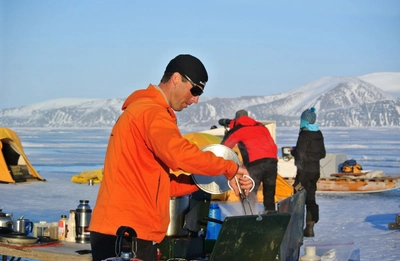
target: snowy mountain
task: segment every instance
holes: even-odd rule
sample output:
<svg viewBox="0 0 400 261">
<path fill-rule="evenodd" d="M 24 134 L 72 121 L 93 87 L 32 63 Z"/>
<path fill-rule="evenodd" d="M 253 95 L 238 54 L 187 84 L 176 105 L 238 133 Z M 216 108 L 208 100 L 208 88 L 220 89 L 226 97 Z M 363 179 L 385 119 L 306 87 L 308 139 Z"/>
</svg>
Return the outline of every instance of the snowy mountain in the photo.
<svg viewBox="0 0 400 261">
<path fill-rule="evenodd" d="M 317 110 L 317 121 L 320 126 L 400 126 L 400 98 L 393 98 L 392 94 L 400 93 L 400 73 L 380 73 L 354 77 L 325 77 L 301 86 L 288 92 L 269 96 L 246 96 L 235 98 L 211 98 L 203 99 L 196 105 L 192 106 L 177 114 L 179 127 L 198 127 L 207 128 L 218 123 L 219 118 L 232 118 L 238 109 L 246 109 L 253 118 L 260 120 L 275 120 L 278 126 L 297 126 L 299 122 L 299 116 L 304 109 L 314 106 Z M 0 125 L 10 127 L 99 127 L 112 126 L 121 113 L 121 106 L 125 99 L 72 99 L 64 98 L 17 108 L 0 110 Z"/>
<path fill-rule="evenodd" d="M 375 73 L 358 76 L 357 78 L 369 83 L 383 90 L 387 93 L 391 94 L 393 97 L 400 98 L 400 73 L 392 72 L 386 72 L 382 73 Z"/>
</svg>

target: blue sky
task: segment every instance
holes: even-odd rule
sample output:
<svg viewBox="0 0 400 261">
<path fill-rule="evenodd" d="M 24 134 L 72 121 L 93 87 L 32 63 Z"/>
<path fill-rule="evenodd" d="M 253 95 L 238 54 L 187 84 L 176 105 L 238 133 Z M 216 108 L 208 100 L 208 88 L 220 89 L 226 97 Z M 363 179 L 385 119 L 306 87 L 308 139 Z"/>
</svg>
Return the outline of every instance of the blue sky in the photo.
<svg viewBox="0 0 400 261">
<path fill-rule="evenodd" d="M 137 89 L 146 88 L 149 83 L 158 83 L 168 62 L 179 53 L 190 53 L 203 61 L 209 73 L 209 79 L 204 96 L 233 97 L 252 95 L 269 95 L 285 92 L 325 76 L 357 76 L 377 72 L 400 72 L 400 0 L 273 1 L 239 1 L 231 0 L 197 1 L 69 0 L 0 0 L 0 109 L 17 107 L 58 98 L 124 98 Z"/>
</svg>

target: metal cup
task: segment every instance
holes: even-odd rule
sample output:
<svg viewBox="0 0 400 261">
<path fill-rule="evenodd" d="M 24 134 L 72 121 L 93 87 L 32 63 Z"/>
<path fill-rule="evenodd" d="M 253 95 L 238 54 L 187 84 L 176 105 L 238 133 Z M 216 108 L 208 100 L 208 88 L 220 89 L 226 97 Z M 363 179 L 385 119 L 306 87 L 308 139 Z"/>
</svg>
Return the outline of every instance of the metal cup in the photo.
<svg viewBox="0 0 400 261">
<path fill-rule="evenodd" d="M 19 233 L 23 233 L 27 235 L 29 235 L 33 230 L 33 222 L 32 222 L 28 219 L 16 219 L 18 220 L 14 220 L 13 225 L 13 229 L 14 231 Z"/>
</svg>

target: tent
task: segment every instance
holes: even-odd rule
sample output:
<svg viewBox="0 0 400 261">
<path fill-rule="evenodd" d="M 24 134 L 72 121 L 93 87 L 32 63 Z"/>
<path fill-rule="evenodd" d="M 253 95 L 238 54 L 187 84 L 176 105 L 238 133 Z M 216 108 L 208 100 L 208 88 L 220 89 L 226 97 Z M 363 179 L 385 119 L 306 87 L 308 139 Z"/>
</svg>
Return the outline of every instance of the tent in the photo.
<svg viewBox="0 0 400 261">
<path fill-rule="evenodd" d="M 200 148 L 204 147 L 210 144 L 220 144 L 221 138 L 214 135 L 202 133 L 197 133 L 193 132 L 189 133 L 182 135 L 182 136 Z M 80 184 L 88 184 L 89 180 L 92 180 L 96 184 L 101 183 L 103 176 L 103 169 L 97 169 L 95 170 L 90 170 L 84 171 L 78 174 L 73 176 L 71 179 L 72 182 Z M 182 171 L 172 171 L 170 172 L 176 175 L 185 174 L 188 174 Z"/>
<path fill-rule="evenodd" d="M 219 144 L 223 139 L 219 136 L 208 133 L 200 132 L 192 132 L 181 135 L 185 138 L 200 148 L 204 147 L 211 144 Z M 103 169 L 98 170 L 84 171 L 72 177 L 71 181 L 75 183 L 88 183 L 90 179 L 95 183 L 100 183 L 102 179 Z M 293 189 L 291 185 L 283 178 L 278 174 L 277 179 L 276 185 L 275 202 L 277 202 L 293 195 Z M 234 195 L 233 191 L 230 191 L 223 194 L 217 195 L 212 195 L 212 200 L 231 201 L 239 201 L 239 198 Z M 257 201 L 261 203 L 263 198 L 262 191 L 262 187 L 261 185 L 257 195 Z M 180 170 L 176 171 L 171 171 L 171 173 L 177 175 L 183 174 L 190 175 Z M 236 145 L 233 149 L 238 155 L 241 161 L 241 155 L 239 150 Z"/>
<path fill-rule="evenodd" d="M 84 171 L 78 174 L 73 176 L 71 179 L 72 182 L 80 184 L 88 184 L 91 179 L 94 184 L 98 184 L 101 183 L 103 176 L 103 168 L 100 169 Z"/>
<path fill-rule="evenodd" d="M 0 127 L 0 183 L 8 183 L 25 182 L 29 180 L 36 180 L 45 181 L 33 167 L 27 158 L 25 154 L 20 140 L 16 133 L 12 130 L 4 127 Z"/>
<path fill-rule="evenodd" d="M 193 133 L 188 133 L 181 136 L 187 139 L 192 143 L 196 145 L 200 148 L 204 147 L 211 144 L 219 144 L 223 139 L 219 136 L 208 133 L 202 132 L 191 132 Z M 282 200 L 293 195 L 293 188 L 282 176 L 278 174 L 276 182 L 275 203 Z M 239 201 L 239 198 L 235 196 L 233 191 L 230 191 L 220 195 L 212 195 L 212 200 L 231 201 Z M 262 186 L 261 185 L 257 193 L 257 202 L 263 202 Z M 233 149 L 238 155 L 240 160 L 242 160 L 240 152 L 236 145 Z M 186 174 L 181 171 L 172 172 L 172 173 L 179 174 Z"/>
</svg>

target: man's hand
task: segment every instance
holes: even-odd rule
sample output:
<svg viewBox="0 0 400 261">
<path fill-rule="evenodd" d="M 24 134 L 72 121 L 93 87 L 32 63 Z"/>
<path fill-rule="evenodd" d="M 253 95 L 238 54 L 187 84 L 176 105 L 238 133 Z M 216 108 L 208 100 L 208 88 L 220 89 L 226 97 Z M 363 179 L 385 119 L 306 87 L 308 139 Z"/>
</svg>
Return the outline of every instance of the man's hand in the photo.
<svg viewBox="0 0 400 261">
<path fill-rule="evenodd" d="M 248 169 L 242 168 L 244 167 L 239 167 L 238 171 L 235 177 L 233 177 L 230 181 L 229 179 L 229 184 L 234 191 L 236 196 L 239 196 L 239 188 L 238 188 L 236 180 L 239 182 L 241 190 L 244 191 L 246 196 L 248 196 L 249 192 L 253 186 L 251 179 L 242 176 L 246 175 L 250 176 L 247 170 Z"/>
</svg>

